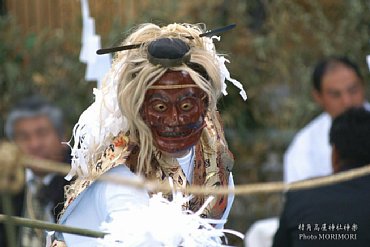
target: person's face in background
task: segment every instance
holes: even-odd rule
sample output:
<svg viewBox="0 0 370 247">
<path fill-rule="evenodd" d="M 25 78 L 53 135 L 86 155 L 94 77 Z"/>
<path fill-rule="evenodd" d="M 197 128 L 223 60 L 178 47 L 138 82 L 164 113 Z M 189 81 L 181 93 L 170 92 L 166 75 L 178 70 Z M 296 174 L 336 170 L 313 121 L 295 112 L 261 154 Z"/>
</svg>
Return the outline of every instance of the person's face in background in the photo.
<svg viewBox="0 0 370 247">
<path fill-rule="evenodd" d="M 58 161 L 62 161 L 64 157 L 64 149 L 63 144 L 61 144 L 62 139 L 58 134 L 51 121 L 45 116 L 41 115 L 33 117 L 22 118 L 15 122 L 14 129 L 14 140 L 17 145 L 21 151 L 28 155 L 34 156 L 38 158 L 47 159 Z"/>
<path fill-rule="evenodd" d="M 315 99 L 324 109 L 324 110 L 330 114 L 332 118 L 336 117 L 347 109 L 351 107 L 359 107 L 363 105 L 365 99 L 364 92 L 364 87 L 360 77 L 359 78 L 354 70 L 341 64 L 339 64 L 334 67 L 330 69 L 323 75 L 322 80 L 321 87 L 321 91 L 314 90 L 313 94 Z"/>
</svg>

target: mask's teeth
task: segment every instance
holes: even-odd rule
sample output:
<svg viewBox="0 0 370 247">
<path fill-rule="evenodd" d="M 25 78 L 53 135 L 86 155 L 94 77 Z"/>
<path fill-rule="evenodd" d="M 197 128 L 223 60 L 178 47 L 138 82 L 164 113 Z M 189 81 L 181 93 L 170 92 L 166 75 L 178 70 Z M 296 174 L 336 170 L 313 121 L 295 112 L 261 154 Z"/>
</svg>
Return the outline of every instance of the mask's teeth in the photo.
<svg viewBox="0 0 370 247">
<path fill-rule="evenodd" d="M 160 133 L 160 136 L 165 137 L 180 137 L 185 136 L 189 133 L 185 132 L 164 132 Z"/>
</svg>

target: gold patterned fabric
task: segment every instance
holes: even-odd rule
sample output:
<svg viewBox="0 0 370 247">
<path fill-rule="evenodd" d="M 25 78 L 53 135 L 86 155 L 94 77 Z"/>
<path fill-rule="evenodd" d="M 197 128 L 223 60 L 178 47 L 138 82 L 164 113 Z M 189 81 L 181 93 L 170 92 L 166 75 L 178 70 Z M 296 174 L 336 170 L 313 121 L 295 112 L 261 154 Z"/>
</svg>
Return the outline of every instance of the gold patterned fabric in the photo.
<svg viewBox="0 0 370 247">
<path fill-rule="evenodd" d="M 227 186 L 229 175 L 233 165 L 233 157 L 227 146 L 219 118 L 212 120 L 208 115 L 205 120 L 206 126 L 202 133 L 200 140 L 195 148 L 195 152 L 193 178 L 193 184 L 209 187 Z M 135 168 L 140 146 L 130 141 L 127 135 L 120 133 L 107 148 L 102 156 L 92 169 L 90 178 L 86 179 L 77 179 L 75 183 L 70 187 L 65 204 L 65 209 L 71 204 L 73 200 L 93 182 L 98 177 L 106 172 L 110 169 L 119 165 L 125 165 L 129 167 L 132 172 L 136 172 Z M 176 159 L 165 155 L 158 150 L 154 150 L 151 166 L 152 170 L 145 176 L 149 179 L 155 179 L 163 183 L 167 183 L 170 176 L 173 180 L 174 186 L 178 188 L 184 187 L 188 184 L 184 172 Z M 206 208 L 202 216 L 217 219 L 221 218 L 227 206 L 227 195 L 219 195 Z M 195 196 L 185 207 L 193 211 L 197 211 L 205 202 L 207 196 Z M 170 199 L 172 194 L 163 195 Z"/>
</svg>

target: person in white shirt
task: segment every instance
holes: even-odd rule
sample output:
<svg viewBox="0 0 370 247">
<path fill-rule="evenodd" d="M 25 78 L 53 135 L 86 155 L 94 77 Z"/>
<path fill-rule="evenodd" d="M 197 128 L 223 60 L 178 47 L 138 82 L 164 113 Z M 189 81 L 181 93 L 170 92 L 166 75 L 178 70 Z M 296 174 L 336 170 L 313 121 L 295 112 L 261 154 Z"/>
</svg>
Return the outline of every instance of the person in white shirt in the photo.
<svg viewBox="0 0 370 247">
<path fill-rule="evenodd" d="M 358 66 L 345 57 L 329 57 L 319 62 L 316 66 L 313 73 L 313 95 L 315 100 L 325 111 L 318 116 L 297 133 L 287 150 L 284 156 L 284 182 L 289 183 L 314 177 L 328 175 L 332 174 L 331 157 L 331 147 L 329 141 L 329 132 L 331 125 L 332 119 L 349 108 L 363 105 L 366 109 L 370 110 L 370 104 L 365 102 L 363 78 L 359 70 Z M 245 242 L 246 246 L 267 247 L 272 245 L 273 237 L 279 225 L 279 218 L 270 218 L 255 222 L 246 234 Z"/>
<path fill-rule="evenodd" d="M 314 177 L 328 175 L 332 173 L 331 162 L 331 149 L 328 138 L 329 130 L 331 125 L 332 119 L 350 107 L 363 106 L 367 109 L 370 109 L 369 103 L 365 102 L 365 91 L 363 78 L 357 65 L 345 57 L 330 57 L 319 62 L 315 68 L 313 74 L 313 96 L 316 102 L 323 108 L 324 112 L 319 115 L 298 132 L 284 155 L 284 181 L 289 183 Z"/>
<path fill-rule="evenodd" d="M 234 186 L 231 171 L 233 164 L 233 157 L 226 142 L 216 106 L 218 98 L 225 89 L 224 78 L 230 78 L 229 74 L 225 75 L 224 60 L 216 54 L 212 39 L 200 34 L 204 32 L 199 26 L 187 24 L 172 24 L 162 27 L 152 24 L 144 24 L 128 37 L 122 47 L 114 48 L 123 50 L 118 53 L 105 82 L 106 88 L 102 89 L 104 99 L 99 107 L 111 106 L 107 112 L 87 111 L 82 116 L 90 116 L 85 123 L 79 122 L 75 134 L 88 130 L 95 115 L 102 116 L 91 128 L 99 124 L 110 123 L 104 128 L 99 127 L 97 131 L 87 131 L 73 151 L 79 154 L 73 159 L 71 176 L 80 174 L 67 193 L 65 210 L 60 220 L 61 224 L 96 230 L 101 229 L 103 223 L 125 222 L 126 215 L 130 208 L 148 204 L 148 199 L 151 194 L 143 190 L 95 180 L 103 174 L 115 175 L 125 178 L 136 178 L 140 175 L 167 185 L 171 179 L 175 188 L 184 188 L 191 184 L 213 188 L 220 186 Z M 203 209 L 202 217 L 212 219 L 226 219 L 229 213 L 234 195 L 219 195 Z M 67 234 L 56 234 L 56 239 L 64 241 L 67 246 L 96 246 L 96 239 Z M 104 136 L 105 144 L 100 144 L 105 150 L 96 150 L 82 155 L 84 151 L 89 149 L 85 142 L 96 139 L 87 136 L 107 131 Z M 183 207 L 194 212 L 201 209 L 207 196 L 195 196 Z M 165 193 L 164 197 L 171 199 L 172 193 Z M 223 227 L 223 221 L 214 227 Z M 55 241 L 55 245 L 62 244 L 61 241 Z M 172 224 L 178 224 L 174 218 Z M 113 95 L 104 94 L 110 91 Z"/>
</svg>

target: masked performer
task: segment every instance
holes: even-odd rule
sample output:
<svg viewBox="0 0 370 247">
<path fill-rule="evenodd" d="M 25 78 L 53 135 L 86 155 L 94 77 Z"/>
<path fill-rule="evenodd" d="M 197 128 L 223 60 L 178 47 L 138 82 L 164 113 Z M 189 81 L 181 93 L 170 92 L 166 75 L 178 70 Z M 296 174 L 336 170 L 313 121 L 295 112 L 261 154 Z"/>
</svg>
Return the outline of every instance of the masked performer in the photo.
<svg viewBox="0 0 370 247">
<path fill-rule="evenodd" d="M 231 78 L 224 64 L 226 59 L 216 54 L 211 35 L 199 26 L 187 24 L 172 24 L 162 27 L 152 24 L 145 24 L 140 26 L 123 42 L 122 47 L 112 49 L 118 52 L 101 90 L 95 90 L 96 101 L 82 115 L 74 130 L 75 143 L 72 152 L 73 157 L 72 168 L 68 178 L 77 175 L 77 179 L 66 192 L 66 200 L 64 212 L 60 219 L 61 224 L 99 230 L 103 222 L 124 221 L 122 212 L 126 212 L 131 206 L 146 204 L 150 195 L 147 191 L 97 180 L 103 173 L 128 178 L 143 177 L 165 183 L 172 177 L 174 187 L 184 187 L 190 184 L 216 188 L 220 186 L 233 186 L 231 171 L 233 164 L 233 157 L 228 148 L 216 106 L 218 99 L 222 93 L 226 94 L 225 78 L 232 82 L 241 89 L 241 95 L 246 98 L 245 92 L 239 82 Z M 234 195 L 221 195 L 212 200 L 203 211 L 202 217 L 217 219 L 227 219 Z M 58 238 L 63 239 L 68 246 L 91 246 L 96 239 L 75 235 L 59 234 Z M 192 211 L 197 211 L 205 202 L 206 196 L 194 196 L 185 206 Z M 223 222 L 214 227 L 223 227 Z M 168 198 L 171 194 L 163 196 Z"/>
</svg>

